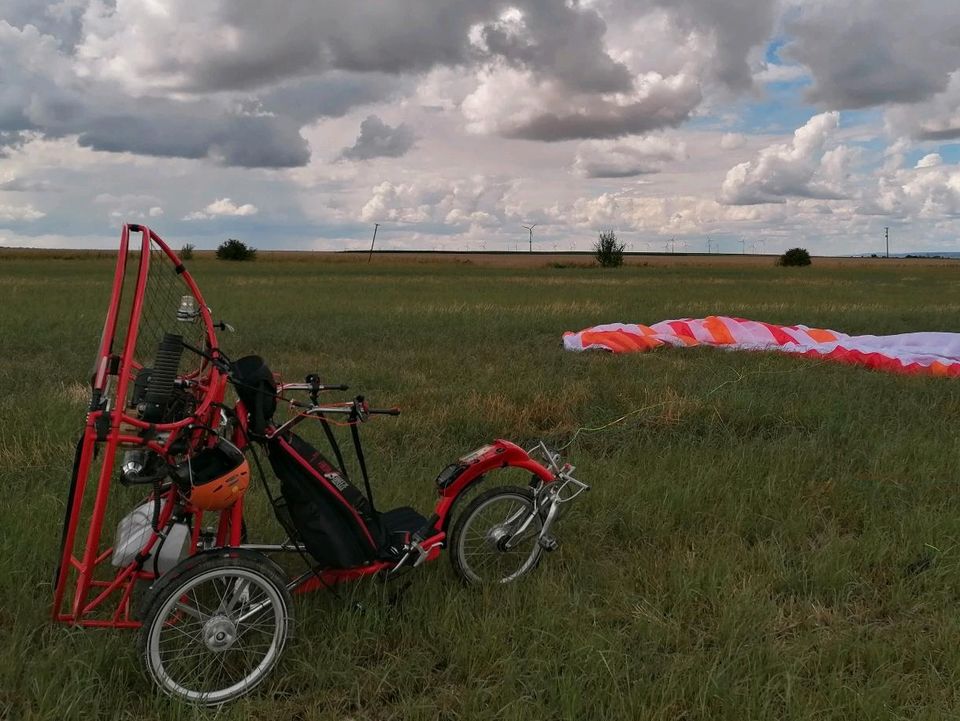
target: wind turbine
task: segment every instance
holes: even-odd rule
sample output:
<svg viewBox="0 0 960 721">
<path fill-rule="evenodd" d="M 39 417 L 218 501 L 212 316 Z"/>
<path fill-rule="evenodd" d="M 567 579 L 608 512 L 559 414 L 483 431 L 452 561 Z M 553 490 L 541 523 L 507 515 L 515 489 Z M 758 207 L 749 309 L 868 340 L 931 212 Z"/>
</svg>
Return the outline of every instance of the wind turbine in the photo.
<svg viewBox="0 0 960 721">
<path fill-rule="evenodd" d="M 532 252 L 532 244 L 533 230 L 538 224 L 535 223 L 529 226 L 524 225 L 523 227 L 529 231 L 529 251 Z"/>
</svg>

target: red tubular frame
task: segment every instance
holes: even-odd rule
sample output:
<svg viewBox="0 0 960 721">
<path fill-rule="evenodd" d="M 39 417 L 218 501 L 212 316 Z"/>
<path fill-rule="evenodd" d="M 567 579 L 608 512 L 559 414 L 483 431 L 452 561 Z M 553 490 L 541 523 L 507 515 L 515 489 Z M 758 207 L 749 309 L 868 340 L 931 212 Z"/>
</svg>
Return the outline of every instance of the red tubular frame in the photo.
<svg viewBox="0 0 960 721">
<path fill-rule="evenodd" d="M 101 536 L 119 449 L 143 446 L 167 458 L 173 441 L 197 421 L 208 427 L 215 424 L 213 417 L 224 398 L 228 378 L 212 363 L 201 364 L 197 387 L 201 399 L 193 416 L 171 423 L 152 425 L 126 413 L 127 391 L 132 377 L 141 367 L 135 355 L 150 266 L 152 245 L 162 250 L 198 303 L 209 352 L 219 352 L 213 322 L 199 289 L 177 256 L 153 231 L 142 225 L 123 226 L 110 300 L 91 382 L 92 393 L 66 518 L 59 572 L 54 591 L 53 617 L 56 621 L 90 627 L 135 628 L 141 624 L 133 616 L 131 601 L 135 583 L 156 578 L 136 559 L 106 578 L 95 576 L 111 558 L 112 548 L 101 546 Z M 486 473 L 504 467 L 521 468 L 548 484 L 556 480 L 553 473 L 530 457 L 522 448 L 506 440 L 497 440 L 459 461 L 463 468 L 452 484 L 440 489 L 429 536 L 420 543 L 428 561 L 436 559 L 445 543 L 450 512 L 457 497 Z M 125 288 L 131 231 L 141 233 L 140 255 L 127 329 L 120 355 L 113 353 Z M 300 584 L 295 590 L 300 593 L 389 570 L 395 562 L 376 561 L 360 567 L 324 571 Z M 231 507 L 219 513 L 215 546 L 241 547 L 243 505 L 242 498 Z M 83 521 L 83 502 L 98 448 L 103 457 L 83 547 L 75 553 L 76 540 Z M 180 500 L 175 486 L 163 492 L 159 526 L 166 525 Z M 246 415 L 241 402 L 235 408 L 238 424 L 233 441 L 240 447 L 246 445 Z M 183 511 L 194 516 L 191 549 L 197 549 L 204 512 L 186 504 Z M 160 538 L 154 531 L 139 553 L 144 559 Z M 130 429 L 154 429 L 148 437 L 133 434 Z M 116 376 L 116 394 L 108 394 L 110 376 Z M 165 441 L 148 440 L 158 434 L 169 434 Z M 102 406 L 105 400 L 113 400 L 113 406 Z"/>
<path fill-rule="evenodd" d="M 504 468 L 517 468 L 528 471 L 546 483 L 553 483 L 556 479 L 552 472 L 529 456 L 525 450 L 510 441 L 499 439 L 485 447 L 484 451 L 467 463 L 465 468 L 452 484 L 440 490 L 440 496 L 434 508 L 435 520 L 433 526 L 434 533 L 420 544 L 426 553 L 426 561 L 432 561 L 438 557 L 446 539 L 450 512 L 458 496 L 488 472 Z M 305 593 L 324 587 L 390 570 L 396 564 L 388 561 L 378 561 L 364 566 L 354 568 L 329 570 L 319 573 L 320 577 L 309 578 L 296 589 L 296 593 Z"/>
<path fill-rule="evenodd" d="M 163 446 L 123 431 L 125 427 L 146 428 L 150 425 L 126 413 L 127 388 L 139 365 L 135 353 L 153 248 L 162 251 L 197 302 L 209 349 L 216 351 L 217 341 L 211 316 L 198 287 L 177 256 L 156 233 L 143 225 L 123 225 L 110 300 L 94 367 L 91 404 L 87 417 L 69 507 L 60 559 L 60 570 L 54 590 L 53 620 L 85 626 L 127 628 L 140 625 L 132 616 L 130 600 L 136 581 L 153 579 L 155 575 L 145 570 L 135 561 L 115 571 L 109 580 L 97 579 L 94 574 L 110 559 L 112 549 L 101 547 L 101 538 L 118 452 L 121 447 L 144 446 L 164 454 L 174 438 L 198 418 L 207 419 L 214 411 L 214 403 L 222 403 L 227 379 L 212 363 L 204 367 L 205 382 L 200 403 L 193 416 L 176 422 L 154 425 L 155 432 L 171 434 Z M 126 334 L 120 355 L 113 353 L 125 289 L 131 231 L 141 233 L 140 254 Z M 82 551 L 75 548 L 83 517 L 83 502 L 98 447 L 103 457 Z M 221 532 L 218 542 L 227 543 L 225 529 L 230 528 L 230 543 L 239 543 L 242 508 L 239 503 L 221 514 Z M 160 516 L 161 525 L 168 521 L 177 502 L 175 488 L 166 493 Z M 102 408 L 111 376 L 116 376 L 116 389 L 112 407 Z M 153 532 L 140 553 L 148 554 L 159 538 Z M 202 520 L 200 510 L 195 513 L 195 534 Z M 118 593 L 120 597 L 112 608 L 107 602 Z M 73 584 L 72 595 L 67 592 Z"/>
</svg>

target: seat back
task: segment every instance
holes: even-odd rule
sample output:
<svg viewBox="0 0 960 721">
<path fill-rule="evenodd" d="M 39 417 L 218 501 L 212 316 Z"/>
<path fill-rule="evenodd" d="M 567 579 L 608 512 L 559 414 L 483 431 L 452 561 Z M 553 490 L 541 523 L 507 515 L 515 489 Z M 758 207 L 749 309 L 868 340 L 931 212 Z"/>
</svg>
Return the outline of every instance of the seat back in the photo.
<svg viewBox="0 0 960 721">
<path fill-rule="evenodd" d="M 249 415 L 249 429 L 254 435 L 261 436 L 270 422 L 276 409 L 276 386 L 272 372 L 260 356 L 250 355 L 233 362 L 231 378 L 237 394 Z"/>
<path fill-rule="evenodd" d="M 353 485 L 312 445 L 292 432 L 271 439 L 268 445 L 269 459 L 275 473 L 281 479 L 281 493 L 285 501 L 293 525 L 310 554 L 323 568 L 351 568 L 373 560 L 383 541 L 379 522 L 367 499 L 359 489 Z"/>
</svg>

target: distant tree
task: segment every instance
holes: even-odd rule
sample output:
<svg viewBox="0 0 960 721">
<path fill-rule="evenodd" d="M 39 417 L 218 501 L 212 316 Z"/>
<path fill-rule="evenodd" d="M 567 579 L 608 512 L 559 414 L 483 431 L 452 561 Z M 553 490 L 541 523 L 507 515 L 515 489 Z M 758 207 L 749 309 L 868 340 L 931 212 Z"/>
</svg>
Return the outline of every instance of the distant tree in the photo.
<svg viewBox="0 0 960 721">
<path fill-rule="evenodd" d="M 600 232 L 598 241 L 593 245 L 594 256 L 598 263 L 603 267 L 618 267 L 622 265 L 625 245 L 618 242 L 614 231 L 610 230 Z"/>
<path fill-rule="evenodd" d="M 217 259 L 223 260 L 246 261 L 254 260 L 256 255 L 256 249 L 248 246 L 242 241 L 235 239 L 229 239 L 217 247 L 216 255 Z"/>
<path fill-rule="evenodd" d="M 811 265 L 811 258 L 809 253 L 806 249 L 800 248 L 791 248 L 777 259 L 777 265 L 782 266 L 807 266 Z"/>
<path fill-rule="evenodd" d="M 191 260 L 193 257 L 193 253 L 195 249 L 194 245 L 189 243 L 185 243 L 182 247 L 180 251 L 179 256 L 182 260 Z"/>
</svg>

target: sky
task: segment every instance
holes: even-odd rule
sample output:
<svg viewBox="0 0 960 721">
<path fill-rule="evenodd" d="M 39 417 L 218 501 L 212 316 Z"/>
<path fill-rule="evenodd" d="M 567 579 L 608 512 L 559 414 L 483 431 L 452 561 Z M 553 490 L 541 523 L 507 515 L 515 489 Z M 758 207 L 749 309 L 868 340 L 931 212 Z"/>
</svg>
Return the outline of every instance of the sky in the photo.
<svg viewBox="0 0 960 721">
<path fill-rule="evenodd" d="M 631 251 L 779 252 L 798 245 L 818 254 L 883 252 L 884 228 L 890 227 L 891 251 L 960 251 L 960 17 L 955 0 L 400 0 L 293 0 L 271 3 L 254 0 L 0 0 L 0 246 L 115 247 L 122 222 L 147 223 L 171 244 L 213 248 L 229 236 L 263 249 L 332 250 L 368 247 L 376 222 L 378 248 L 524 251 L 532 223 L 535 250 L 588 250 L 600 230 L 614 230 Z"/>
</svg>

